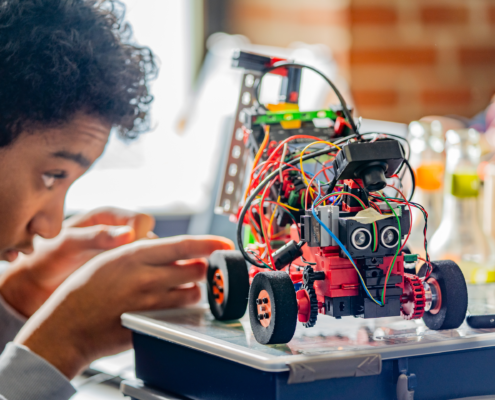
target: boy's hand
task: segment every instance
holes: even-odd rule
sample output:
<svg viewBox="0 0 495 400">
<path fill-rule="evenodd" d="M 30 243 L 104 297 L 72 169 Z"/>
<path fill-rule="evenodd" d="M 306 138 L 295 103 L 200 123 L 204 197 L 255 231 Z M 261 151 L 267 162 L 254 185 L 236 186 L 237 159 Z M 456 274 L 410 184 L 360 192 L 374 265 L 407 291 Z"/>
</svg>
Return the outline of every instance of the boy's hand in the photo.
<svg viewBox="0 0 495 400">
<path fill-rule="evenodd" d="M 159 309 L 185 306 L 197 302 L 200 297 L 200 290 L 195 283 L 204 279 L 206 272 L 206 261 L 199 258 L 207 256 L 216 250 L 232 249 L 234 244 L 230 240 L 212 236 L 192 237 L 179 237 L 138 242 L 109 251 L 96 257 L 69 277 L 28 321 L 17 336 L 15 342 L 26 346 L 52 364 L 71 380 L 83 367 L 98 358 L 119 352 L 131 347 L 131 332 L 121 326 L 120 317 L 123 312 Z"/>
<path fill-rule="evenodd" d="M 152 231 L 155 222 L 152 216 L 115 208 L 100 208 L 85 214 L 77 215 L 66 220 L 60 234 L 54 239 L 35 238 L 35 251 L 29 255 L 21 255 L 0 279 L 0 293 L 11 306 L 26 317 L 30 317 L 68 276 L 91 259 L 104 251 L 112 249 L 139 239 L 155 237 Z"/>
</svg>

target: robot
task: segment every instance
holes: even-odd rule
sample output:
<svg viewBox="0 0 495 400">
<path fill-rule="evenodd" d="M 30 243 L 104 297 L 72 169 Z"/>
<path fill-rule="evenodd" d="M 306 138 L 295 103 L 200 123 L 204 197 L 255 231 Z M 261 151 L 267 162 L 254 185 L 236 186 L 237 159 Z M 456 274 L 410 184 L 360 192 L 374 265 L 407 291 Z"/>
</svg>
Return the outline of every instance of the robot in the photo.
<svg viewBox="0 0 495 400">
<path fill-rule="evenodd" d="M 237 238 L 240 251 L 217 251 L 210 256 L 207 278 L 210 309 L 215 318 L 221 321 L 241 318 L 248 311 L 254 337 L 260 344 L 285 344 L 292 339 L 298 321 L 308 328 L 315 326 L 319 314 L 340 318 L 347 316 L 370 318 L 401 316 L 406 319 L 423 319 L 427 327 L 434 330 L 458 328 L 463 322 L 467 308 L 467 286 L 458 265 L 449 260 L 431 261 L 427 253 L 418 274 L 405 272 L 405 265 L 418 262 L 420 256 L 407 253 L 406 243 L 411 230 L 411 207 L 418 207 L 424 214 L 426 223 L 427 213 L 422 206 L 406 198 L 399 187 L 391 185 L 409 170 L 414 186 L 414 174 L 408 162 L 404 145 L 392 134 L 360 133 L 343 98 L 333 83 L 317 70 L 297 63 L 250 53 L 239 52 L 234 55 L 233 65 L 245 70 L 228 163 L 217 210 L 230 214 L 237 222 Z M 324 110 L 300 111 L 298 105 L 302 68 L 309 68 L 320 74 L 336 93 L 341 103 Z M 263 77 L 269 72 L 283 76 L 279 104 L 264 106 L 258 99 Z M 247 176 L 241 175 L 247 170 L 248 160 L 252 163 Z M 247 181 L 247 190 L 240 190 L 240 184 Z M 232 177 L 234 168 L 237 172 L 235 182 Z"/>
</svg>

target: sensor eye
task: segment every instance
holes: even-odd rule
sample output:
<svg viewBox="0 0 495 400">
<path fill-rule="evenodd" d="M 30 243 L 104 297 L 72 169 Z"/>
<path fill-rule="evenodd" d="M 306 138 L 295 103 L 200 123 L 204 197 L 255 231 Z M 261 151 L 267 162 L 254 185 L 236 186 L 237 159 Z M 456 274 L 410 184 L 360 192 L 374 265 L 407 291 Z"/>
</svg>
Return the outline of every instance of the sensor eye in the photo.
<svg viewBox="0 0 495 400">
<path fill-rule="evenodd" d="M 371 243 L 371 235 L 369 231 L 363 228 L 357 228 L 351 235 L 351 242 L 354 247 L 359 250 L 363 250 L 369 247 Z"/>
<path fill-rule="evenodd" d="M 388 248 L 392 248 L 396 246 L 399 242 L 399 233 L 397 229 L 397 228 L 390 226 L 383 229 L 381 235 L 381 241 L 382 245 Z"/>
</svg>

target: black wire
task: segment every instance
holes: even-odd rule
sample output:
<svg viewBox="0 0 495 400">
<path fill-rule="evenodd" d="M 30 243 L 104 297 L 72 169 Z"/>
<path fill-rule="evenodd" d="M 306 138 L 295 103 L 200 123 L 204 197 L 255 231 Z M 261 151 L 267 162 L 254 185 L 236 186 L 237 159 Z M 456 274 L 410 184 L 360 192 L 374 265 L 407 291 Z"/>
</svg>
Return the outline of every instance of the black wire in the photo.
<svg viewBox="0 0 495 400">
<path fill-rule="evenodd" d="M 369 198 L 369 194 L 367 190 L 362 186 L 360 184 L 357 180 L 353 179 L 354 183 L 356 183 L 363 192 L 365 195 L 365 205 L 368 207 L 370 207 Z"/>
<path fill-rule="evenodd" d="M 258 103 L 261 106 L 266 109 L 259 101 L 259 94 L 263 77 L 268 73 L 274 70 L 281 68 L 296 68 L 301 69 L 305 68 L 313 71 L 321 76 L 330 86 L 338 98 L 340 102 L 345 116 L 351 126 L 352 131 L 359 137 L 361 136 L 358 131 L 357 127 L 347 107 L 347 105 L 343 97 L 337 88 L 330 79 L 317 69 L 310 66 L 296 63 L 286 62 L 279 62 L 268 68 L 263 71 L 260 77 L 255 91 L 254 92 L 255 98 Z"/>
<path fill-rule="evenodd" d="M 280 172 L 280 167 L 265 178 L 254 190 L 247 199 L 239 215 L 236 235 L 238 246 L 245 259 L 251 264 L 264 269 L 264 265 L 253 260 L 244 249 L 242 239 L 242 227 L 245 216 L 251 204 L 264 187 L 269 182 Z M 326 148 L 301 157 L 303 161 L 317 157 L 335 151 L 335 148 Z M 300 158 L 293 160 L 282 166 L 282 171 L 289 168 L 293 165 L 299 164 Z M 337 182 L 332 180 L 333 185 L 332 190 Z"/>
<path fill-rule="evenodd" d="M 410 172 L 412 183 L 412 190 L 409 196 L 408 202 L 409 200 L 409 203 L 412 199 L 413 198 L 416 186 L 416 184 L 414 172 L 408 160 L 404 158 L 404 162 L 408 168 Z"/>
</svg>

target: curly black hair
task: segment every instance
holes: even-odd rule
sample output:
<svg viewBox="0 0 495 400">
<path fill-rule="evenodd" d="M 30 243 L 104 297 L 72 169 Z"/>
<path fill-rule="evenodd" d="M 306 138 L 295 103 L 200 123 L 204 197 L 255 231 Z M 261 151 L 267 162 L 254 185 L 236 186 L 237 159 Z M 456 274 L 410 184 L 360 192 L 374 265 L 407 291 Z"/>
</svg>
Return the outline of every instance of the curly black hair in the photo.
<svg viewBox="0 0 495 400">
<path fill-rule="evenodd" d="M 149 82 L 159 72 L 150 48 L 132 45 L 133 38 L 131 26 L 124 21 L 125 7 L 120 1 L 112 0 L 0 0 L 0 147 L 11 143 L 24 131 L 39 127 L 48 127 L 61 125 L 80 112 L 96 116 L 117 129 L 122 136 L 132 139 L 149 128 L 149 108 L 153 98 L 149 92 Z"/>
</svg>

